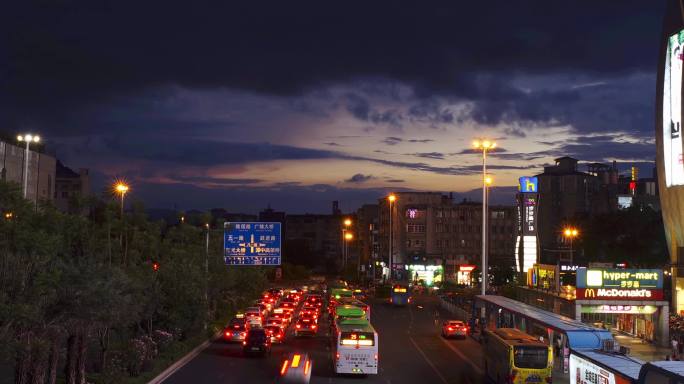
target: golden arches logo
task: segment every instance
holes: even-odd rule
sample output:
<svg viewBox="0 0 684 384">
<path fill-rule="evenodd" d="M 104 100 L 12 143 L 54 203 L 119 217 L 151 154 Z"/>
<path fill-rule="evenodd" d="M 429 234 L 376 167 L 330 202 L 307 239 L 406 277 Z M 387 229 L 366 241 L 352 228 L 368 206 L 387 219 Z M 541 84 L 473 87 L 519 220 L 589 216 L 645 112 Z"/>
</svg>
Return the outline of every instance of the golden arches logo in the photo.
<svg viewBox="0 0 684 384">
<path fill-rule="evenodd" d="M 585 298 L 590 298 L 596 297 L 596 293 L 594 289 L 590 288 L 589 289 L 585 289 L 585 290 L 584 294 Z"/>
</svg>

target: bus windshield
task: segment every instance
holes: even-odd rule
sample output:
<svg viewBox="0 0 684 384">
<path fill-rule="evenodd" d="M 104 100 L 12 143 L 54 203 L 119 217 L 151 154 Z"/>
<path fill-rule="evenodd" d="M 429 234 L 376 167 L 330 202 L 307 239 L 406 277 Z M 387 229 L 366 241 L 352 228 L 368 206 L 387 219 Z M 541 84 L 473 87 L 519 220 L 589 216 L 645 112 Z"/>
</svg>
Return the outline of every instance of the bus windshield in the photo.
<svg viewBox="0 0 684 384">
<path fill-rule="evenodd" d="M 530 346 L 514 346 L 514 364 L 517 368 L 524 369 L 539 369 L 546 368 L 548 364 L 548 349 L 544 347 Z"/>
</svg>

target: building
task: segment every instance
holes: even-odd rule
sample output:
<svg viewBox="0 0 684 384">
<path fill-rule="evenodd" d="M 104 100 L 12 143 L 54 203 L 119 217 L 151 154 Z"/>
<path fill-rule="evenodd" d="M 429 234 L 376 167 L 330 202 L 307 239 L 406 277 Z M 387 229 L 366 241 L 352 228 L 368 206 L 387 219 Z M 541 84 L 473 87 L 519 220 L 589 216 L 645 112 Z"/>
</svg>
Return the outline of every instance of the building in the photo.
<svg viewBox="0 0 684 384">
<path fill-rule="evenodd" d="M 381 269 L 375 267 L 378 260 L 379 244 L 378 240 L 379 206 L 376 204 L 365 204 L 356 211 L 356 219 L 354 227 L 357 240 L 354 249 L 359 253 L 360 261 L 361 271 L 364 276 L 370 277 L 373 271 L 378 271 Z"/>
<path fill-rule="evenodd" d="M 70 212 L 70 202 L 73 197 L 88 197 L 91 193 L 91 187 L 89 169 L 81 168 L 76 172 L 65 166 L 57 159 L 56 166 L 55 187 L 54 202 L 56 207 L 63 212 Z"/>
<path fill-rule="evenodd" d="M 299 253 L 305 253 L 311 255 L 315 260 L 309 260 L 309 264 L 320 266 L 337 265 L 341 265 L 342 229 L 342 217 L 338 215 L 312 214 L 292 214 L 286 215 L 285 224 L 286 229 L 284 238 L 288 243 L 297 248 Z"/>
<path fill-rule="evenodd" d="M 684 143 L 681 130 L 682 118 L 682 85 L 683 69 L 681 57 L 684 46 L 684 22 L 681 17 L 680 5 L 678 1 L 668 0 L 664 21 L 656 88 L 656 122 L 655 133 L 657 154 L 656 161 L 659 194 L 666 238 L 672 267 L 672 276 L 673 308 L 676 313 L 684 314 L 684 208 Z"/>
<path fill-rule="evenodd" d="M 539 202 L 539 213 L 538 233 L 541 251 L 541 262 L 556 264 L 560 253 L 556 251 L 562 247 L 562 228 L 574 220 L 588 217 L 592 215 L 608 212 L 617 209 L 618 179 L 618 173 L 615 163 L 611 166 L 596 163 L 587 165 L 588 172 L 582 172 L 578 170 L 578 160 L 567 156 L 555 159 L 555 165 L 544 167 L 544 172 L 536 176 L 538 180 Z"/>
<path fill-rule="evenodd" d="M 481 266 L 482 238 L 482 203 L 464 201 L 454 205 L 452 196 L 431 192 L 395 192 L 396 199 L 392 206 L 392 244 L 393 266 L 400 277 L 416 280 L 416 276 L 428 283 L 446 278 L 456 279 L 458 272 L 473 266 Z M 488 243 L 489 265 L 495 264 L 513 268 L 514 262 L 515 234 L 517 223 L 515 206 L 490 206 L 489 211 L 489 239 Z M 380 213 L 379 248 L 380 256 L 385 263 L 389 263 L 389 233 L 390 209 L 388 200 L 384 198 L 379 200 Z"/>
<path fill-rule="evenodd" d="M 50 201 L 54 200 L 56 173 L 56 159 L 52 156 L 46 154 L 35 150 L 29 150 L 28 165 L 27 199 L 36 202 L 45 200 Z M 0 141 L 0 178 L 4 181 L 13 182 L 18 184 L 23 187 L 23 181 L 25 165 L 25 157 L 26 151 L 24 147 L 12 144 L 5 141 Z M 39 144 L 33 144 L 37 148 L 42 148 Z"/>
</svg>

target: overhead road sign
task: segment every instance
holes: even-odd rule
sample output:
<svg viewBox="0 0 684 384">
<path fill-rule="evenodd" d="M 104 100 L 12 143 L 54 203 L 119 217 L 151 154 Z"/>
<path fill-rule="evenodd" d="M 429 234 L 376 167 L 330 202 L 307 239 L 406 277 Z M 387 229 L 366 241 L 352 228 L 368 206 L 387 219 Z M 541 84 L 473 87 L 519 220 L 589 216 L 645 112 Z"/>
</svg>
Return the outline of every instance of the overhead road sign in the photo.
<svg viewBox="0 0 684 384">
<path fill-rule="evenodd" d="M 224 229 L 224 256 L 226 265 L 281 265 L 281 223 L 275 222 L 226 222 Z"/>
</svg>

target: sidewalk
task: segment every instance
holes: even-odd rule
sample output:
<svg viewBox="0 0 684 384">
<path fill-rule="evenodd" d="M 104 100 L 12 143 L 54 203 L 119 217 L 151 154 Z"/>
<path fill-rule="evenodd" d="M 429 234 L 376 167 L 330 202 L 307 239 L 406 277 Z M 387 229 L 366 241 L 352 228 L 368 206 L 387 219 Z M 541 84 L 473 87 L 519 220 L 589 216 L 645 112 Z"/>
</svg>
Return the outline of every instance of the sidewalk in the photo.
<svg viewBox="0 0 684 384">
<path fill-rule="evenodd" d="M 624 334 L 619 332 L 611 331 L 618 345 L 627 347 L 630 349 L 629 356 L 648 362 L 653 361 L 660 361 L 665 360 L 667 355 L 672 353 L 670 348 L 662 347 L 652 343 L 647 342 L 641 339 Z"/>
</svg>

